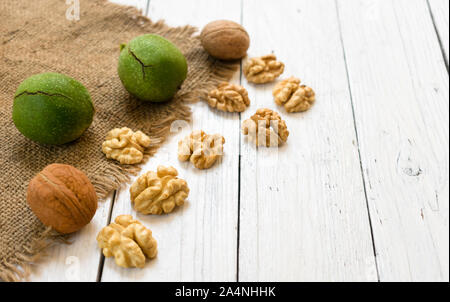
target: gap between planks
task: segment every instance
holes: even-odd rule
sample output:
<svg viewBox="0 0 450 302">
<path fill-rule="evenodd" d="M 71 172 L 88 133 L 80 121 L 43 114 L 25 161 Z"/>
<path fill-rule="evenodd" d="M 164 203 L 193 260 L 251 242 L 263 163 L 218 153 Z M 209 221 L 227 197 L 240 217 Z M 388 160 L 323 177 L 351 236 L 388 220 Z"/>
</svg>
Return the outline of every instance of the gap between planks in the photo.
<svg viewBox="0 0 450 302">
<path fill-rule="evenodd" d="M 440 121 L 448 123 L 448 96 L 448 71 L 442 58 L 442 48 L 435 35 L 434 25 L 424 0 L 410 1 L 392 1 L 384 5 L 367 1 L 341 1 L 339 6 L 344 12 L 340 22 L 346 29 L 342 31 L 348 56 L 346 61 L 350 84 L 359 84 L 351 94 L 356 99 L 355 116 L 357 127 L 361 132 L 363 172 L 368 181 L 369 214 L 372 219 L 377 246 L 376 257 L 382 281 L 397 280 L 409 281 L 448 279 L 448 266 L 440 265 L 446 251 L 448 260 L 448 217 L 443 209 L 443 219 L 427 202 L 438 189 L 448 196 L 448 161 L 447 166 L 447 176 L 443 176 L 437 160 L 443 152 L 448 160 L 448 130 L 438 125 Z M 407 177 L 415 176 L 404 172 L 399 175 L 396 166 L 388 164 L 395 159 L 394 154 L 398 148 L 427 171 L 414 185 Z M 352 3 L 359 6 L 363 13 L 379 13 L 378 17 L 367 21 L 361 16 L 353 15 Z M 415 103 L 408 103 L 409 99 L 421 102 L 432 99 L 430 107 L 424 108 Z M 373 63 L 378 61 L 387 63 L 389 75 L 384 77 L 382 66 Z M 384 131 L 387 135 L 377 142 L 370 138 Z M 368 94 L 372 82 L 381 87 L 372 94 Z M 378 25 L 382 22 L 393 24 L 391 30 Z M 397 107 L 397 113 L 392 114 L 388 100 Z M 405 151 L 401 141 L 406 139 L 410 149 Z M 427 65 L 420 55 L 432 60 Z M 379 106 L 372 106 L 377 98 L 381 100 Z M 376 127 L 377 116 L 383 124 Z M 447 178 L 447 190 L 441 182 Z M 421 210 L 421 218 L 416 216 L 416 211 Z M 404 200 L 409 205 L 401 204 L 397 200 Z M 398 84 L 388 79 L 399 79 Z M 369 169 L 375 176 L 369 177 Z M 447 220 L 446 231 L 442 228 Z M 372 118 L 373 124 L 366 122 Z M 426 131 L 418 131 L 424 126 Z M 380 53 L 374 50 L 379 47 Z"/>
<path fill-rule="evenodd" d="M 239 139 L 238 172 L 238 202 L 237 225 L 237 236 L 236 259 L 236 281 L 239 282 L 239 258 L 240 236 L 240 221 L 241 199 L 241 162 L 242 156 L 241 151 L 242 153 L 241 145 L 242 133 L 241 129 L 242 117 L 241 112 L 239 112 Z M 240 63 L 239 74 L 239 83 L 242 87 L 242 75 L 243 77 L 242 68 L 243 64 L 242 63 L 244 59 L 242 59 Z M 240 0 L 240 24 L 243 25 L 243 0 Z"/>
<path fill-rule="evenodd" d="M 348 91 L 350 98 L 351 107 L 352 115 L 357 147 L 362 181 L 363 185 L 364 193 L 369 224 L 374 258 L 378 282 L 380 282 L 380 276 L 377 257 L 372 220 L 370 213 L 370 209 L 368 199 L 366 181 L 363 169 L 363 164 L 361 155 L 360 142 L 357 126 L 354 106 L 354 102 L 352 88 L 350 80 L 347 60 L 345 46 L 342 31 L 342 27 L 340 15 L 339 8 L 338 0 L 333 1 L 335 4 L 338 24 L 339 36 L 342 49 L 344 63 L 348 86 Z"/>
<path fill-rule="evenodd" d="M 431 7 L 430 0 L 425 0 L 427 4 L 427 7 L 429 11 L 430 17 L 431 17 L 435 32 L 436 32 L 436 35 L 439 42 L 440 47 L 442 54 L 443 60 L 447 70 L 447 73 L 449 73 L 449 63 L 445 49 L 443 39 L 441 36 L 441 34 L 439 31 L 435 16 Z"/>
<path fill-rule="evenodd" d="M 101 248 L 99 252 L 100 254 L 98 271 L 97 275 L 96 282 L 101 282 L 101 279 L 103 271 L 103 267 L 105 259 L 105 256 L 103 255 L 103 251 Z M 110 224 L 113 211 L 114 204 L 116 200 L 116 196 L 118 196 L 118 190 L 115 190 L 113 194 L 113 195 L 110 206 L 107 220 L 105 226 L 109 225 Z"/>
</svg>

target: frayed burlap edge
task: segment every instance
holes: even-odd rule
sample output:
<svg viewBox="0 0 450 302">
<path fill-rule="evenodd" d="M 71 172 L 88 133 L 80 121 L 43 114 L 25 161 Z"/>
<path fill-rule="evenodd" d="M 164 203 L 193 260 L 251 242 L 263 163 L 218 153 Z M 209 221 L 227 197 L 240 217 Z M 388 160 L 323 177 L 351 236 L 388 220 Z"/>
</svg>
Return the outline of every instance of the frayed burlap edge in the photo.
<svg viewBox="0 0 450 302">
<path fill-rule="evenodd" d="M 209 76 L 209 79 L 203 83 L 193 92 L 187 92 L 177 97 L 182 99 L 185 104 L 181 104 L 173 114 L 172 116 L 161 121 L 160 125 L 151 129 L 156 132 L 151 137 L 153 143 L 146 151 L 143 162 L 144 164 L 155 153 L 168 136 L 172 121 L 181 120 L 189 121 L 191 117 L 191 109 L 186 104 L 193 103 L 205 98 L 208 92 L 216 87 L 221 82 L 230 80 L 239 67 L 239 61 L 233 64 L 214 61 L 215 72 Z M 33 266 L 46 256 L 46 250 L 57 242 L 69 244 L 70 235 L 60 235 L 48 227 L 42 234 L 32 240 L 29 245 L 24 247 L 25 252 L 17 253 L 10 259 L 4 259 L 0 265 L 0 279 L 4 281 L 11 282 L 23 281 L 29 276 Z M 141 166 L 116 166 L 109 167 L 105 175 L 98 176 L 91 180 L 96 190 L 99 199 L 104 199 L 112 191 L 117 189 L 124 184 L 129 183 L 131 176 L 136 175 L 141 171 Z M 153 24 L 168 33 L 175 31 L 181 34 L 188 32 L 193 36 L 198 30 L 192 26 L 178 27 L 169 27 L 163 19 Z M 139 21 L 153 23 L 146 16 L 139 15 Z M 135 8 L 129 7 L 131 12 L 137 11 Z"/>
</svg>

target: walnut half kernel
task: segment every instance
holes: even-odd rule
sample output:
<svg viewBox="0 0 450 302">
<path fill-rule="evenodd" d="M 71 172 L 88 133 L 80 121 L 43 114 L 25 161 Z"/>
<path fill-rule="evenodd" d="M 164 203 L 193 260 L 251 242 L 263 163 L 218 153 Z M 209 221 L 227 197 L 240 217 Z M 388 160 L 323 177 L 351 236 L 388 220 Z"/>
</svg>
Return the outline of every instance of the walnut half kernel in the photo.
<svg viewBox="0 0 450 302">
<path fill-rule="evenodd" d="M 315 101 L 315 93 L 312 88 L 305 85 L 300 85 L 300 79 L 293 77 L 287 79 L 282 81 L 275 86 L 273 90 L 273 94 L 275 103 L 279 105 L 284 105 L 287 112 L 301 112 L 309 110 Z"/>
<path fill-rule="evenodd" d="M 281 119 L 280 115 L 278 113 L 266 108 L 261 108 L 249 119 L 245 120 L 242 125 L 242 130 L 244 135 L 248 135 L 248 138 L 257 146 L 276 147 L 286 142 L 289 135 L 285 121 Z"/>
<path fill-rule="evenodd" d="M 108 133 L 105 140 L 102 145 L 102 150 L 107 158 L 111 158 L 118 161 L 122 164 L 134 164 L 139 163 L 143 160 L 145 148 L 150 147 L 150 138 L 141 131 L 134 132 L 130 129 L 126 127 L 121 128 L 115 128 Z"/>
<path fill-rule="evenodd" d="M 208 100 L 208 104 L 212 107 L 222 111 L 233 112 L 243 112 L 250 104 L 247 90 L 243 87 L 239 85 L 223 82 L 215 89 L 209 92 L 207 100 Z"/>
<path fill-rule="evenodd" d="M 209 135 L 202 131 L 197 130 L 193 132 L 178 143 L 178 159 L 181 161 L 185 161 L 189 160 L 197 169 L 209 169 L 223 154 L 223 145 L 225 141 L 224 137 L 219 134 Z"/>
<path fill-rule="evenodd" d="M 140 268 L 144 267 L 146 258 L 152 259 L 156 257 L 157 251 L 157 241 L 153 238 L 151 230 L 148 229 L 130 215 L 121 215 L 115 218 L 115 222 L 103 228 L 97 236 L 98 246 L 103 249 L 103 253 L 105 257 L 114 257 L 117 265 L 125 268 L 134 267 Z"/>
<path fill-rule="evenodd" d="M 159 215 L 165 213 L 169 213 L 173 211 L 175 207 L 183 205 L 189 193 L 189 189 L 185 180 L 181 179 L 177 177 L 178 173 L 176 169 L 171 167 L 158 166 L 157 171 L 158 172 L 150 171 L 140 176 L 130 188 L 130 194 L 131 200 L 134 204 L 135 211 L 145 214 L 154 214 Z"/>
<path fill-rule="evenodd" d="M 270 54 L 261 57 L 249 59 L 244 66 L 243 72 L 249 82 L 260 84 L 271 82 L 281 75 L 284 71 L 284 64 L 278 60 L 274 54 Z"/>
</svg>

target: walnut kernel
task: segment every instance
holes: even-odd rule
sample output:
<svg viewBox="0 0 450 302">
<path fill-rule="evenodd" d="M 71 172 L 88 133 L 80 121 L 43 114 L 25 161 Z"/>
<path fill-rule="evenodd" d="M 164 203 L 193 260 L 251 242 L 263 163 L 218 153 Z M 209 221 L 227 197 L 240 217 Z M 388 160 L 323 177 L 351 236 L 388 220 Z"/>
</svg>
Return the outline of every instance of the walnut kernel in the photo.
<svg viewBox="0 0 450 302">
<path fill-rule="evenodd" d="M 102 150 L 105 154 L 107 158 L 111 158 L 118 161 L 122 164 L 134 164 L 139 163 L 143 160 L 145 148 L 149 147 L 150 143 L 150 138 L 141 131 L 134 132 L 130 129 L 126 127 L 121 128 L 115 128 L 108 133 L 105 140 L 102 145 Z"/>
<path fill-rule="evenodd" d="M 276 147 L 287 141 L 289 134 L 285 121 L 281 119 L 280 115 L 278 113 L 266 108 L 258 109 L 258 110 L 251 118 L 244 121 L 242 125 L 242 130 L 244 135 L 248 135 L 249 139 L 254 142 L 256 146 Z"/>
<path fill-rule="evenodd" d="M 140 176 L 130 188 L 130 194 L 131 200 L 134 204 L 135 210 L 144 214 L 155 214 L 159 215 L 163 213 L 171 213 L 176 206 L 182 206 L 189 193 L 189 189 L 185 180 L 181 179 L 177 177 L 178 173 L 176 169 L 171 167 L 158 166 L 156 174 L 154 171 L 150 171 Z"/>
<path fill-rule="evenodd" d="M 246 63 L 244 67 L 243 72 L 249 82 L 252 82 L 258 84 L 267 83 L 273 81 L 284 72 L 284 64 L 276 59 L 276 56 L 272 54 L 260 57 L 249 59 Z"/>
<path fill-rule="evenodd" d="M 291 77 L 285 80 L 284 80 L 279 83 L 274 87 L 273 92 L 274 99 L 276 104 L 280 105 L 284 105 L 287 112 L 302 112 L 310 109 L 315 101 L 315 93 L 312 88 L 304 85 L 300 85 L 300 79 L 293 77 Z"/>
<path fill-rule="evenodd" d="M 250 101 L 248 97 L 248 92 L 244 87 L 234 84 L 223 82 L 215 89 L 209 92 L 208 97 L 208 103 L 211 107 L 216 108 L 222 111 L 235 112 L 242 112 L 250 105 Z"/>
<path fill-rule="evenodd" d="M 132 215 L 121 215 L 115 218 L 115 222 L 103 228 L 97 236 L 98 246 L 103 249 L 103 253 L 105 257 L 114 257 L 117 265 L 125 268 L 132 267 L 136 267 L 140 268 L 144 267 L 146 257 L 150 259 L 156 257 L 157 251 L 157 242 L 152 236 L 152 232 L 144 226 L 138 221 L 133 219 Z"/>
<path fill-rule="evenodd" d="M 194 131 L 178 143 L 178 159 L 181 161 L 185 161 L 190 160 L 197 169 L 209 169 L 216 161 L 219 158 L 223 155 L 223 145 L 225 141 L 224 137 L 218 134 L 209 135 L 202 131 Z"/>
</svg>

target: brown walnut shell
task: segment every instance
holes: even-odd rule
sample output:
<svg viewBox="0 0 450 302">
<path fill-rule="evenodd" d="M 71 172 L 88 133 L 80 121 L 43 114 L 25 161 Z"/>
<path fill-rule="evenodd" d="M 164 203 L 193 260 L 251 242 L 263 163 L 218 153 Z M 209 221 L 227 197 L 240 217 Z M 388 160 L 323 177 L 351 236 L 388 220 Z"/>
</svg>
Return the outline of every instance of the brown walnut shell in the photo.
<svg viewBox="0 0 450 302">
<path fill-rule="evenodd" d="M 210 23 L 205 26 L 202 31 L 200 37 L 202 45 L 209 54 L 216 58 L 224 60 L 234 60 L 243 58 L 245 56 L 250 44 L 250 39 L 246 30 L 239 24 L 232 21 L 224 20 L 218 20 Z"/>
<path fill-rule="evenodd" d="M 28 204 L 34 213 L 44 225 L 50 226 L 59 233 L 67 234 L 77 231 L 90 222 L 96 212 L 97 206 L 97 197 L 94 187 L 85 174 L 79 170 L 69 165 L 61 164 L 52 164 L 46 167 L 33 178 L 28 185 L 27 197 Z"/>
</svg>

